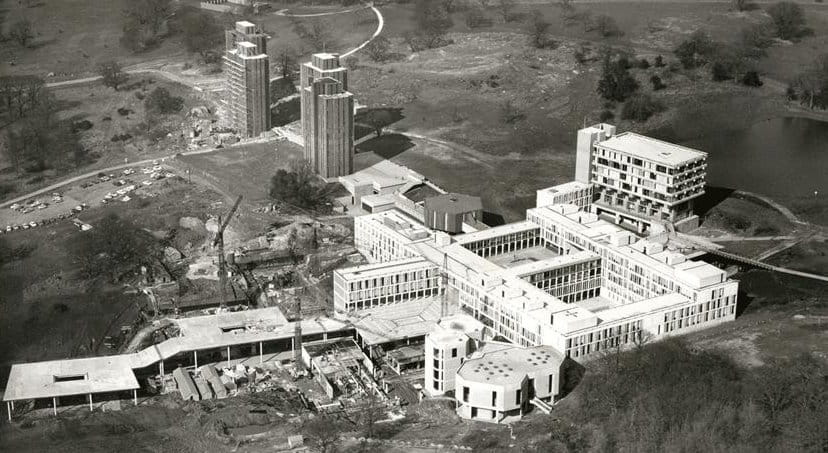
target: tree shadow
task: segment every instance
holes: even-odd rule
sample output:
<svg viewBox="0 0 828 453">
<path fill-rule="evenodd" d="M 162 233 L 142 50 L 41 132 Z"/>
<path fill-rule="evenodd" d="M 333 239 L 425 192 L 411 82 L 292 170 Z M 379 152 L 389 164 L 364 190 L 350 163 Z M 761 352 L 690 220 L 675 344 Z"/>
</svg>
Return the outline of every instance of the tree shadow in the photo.
<svg viewBox="0 0 828 453">
<path fill-rule="evenodd" d="M 493 212 L 487 211 L 483 211 L 482 222 L 491 227 L 500 226 L 506 224 L 504 217 L 501 215 Z"/>
<path fill-rule="evenodd" d="M 358 145 L 356 151 L 357 153 L 372 152 L 386 159 L 391 159 L 416 145 L 406 136 L 399 134 L 387 134 L 376 138 L 369 140 Z"/>
<path fill-rule="evenodd" d="M 396 123 L 405 118 L 401 108 L 391 107 L 385 107 L 381 108 L 368 108 L 360 109 L 355 115 L 354 119 L 355 125 L 369 128 L 373 130 L 379 128 L 384 128 Z"/>
<path fill-rule="evenodd" d="M 701 197 L 697 198 L 694 205 L 696 214 L 703 219 L 710 211 L 729 197 L 735 192 L 735 189 L 712 186 L 707 185 L 705 189 L 705 193 Z"/>
<path fill-rule="evenodd" d="M 737 298 L 736 317 L 741 317 L 742 315 L 751 304 L 755 298 L 750 296 L 749 294 L 744 291 L 740 289 L 737 294 Z"/>
</svg>

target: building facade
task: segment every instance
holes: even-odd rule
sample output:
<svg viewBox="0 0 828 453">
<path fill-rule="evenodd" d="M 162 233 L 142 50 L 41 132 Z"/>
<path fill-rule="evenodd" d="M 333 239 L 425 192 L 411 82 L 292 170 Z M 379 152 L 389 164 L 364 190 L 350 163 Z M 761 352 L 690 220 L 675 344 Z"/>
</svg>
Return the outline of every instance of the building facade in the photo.
<svg viewBox="0 0 828 453">
<path fill-rule="evenodd" d="M 424 214 L 425 226 L 431 229 L 450 233 L 454 234 L 463 232 L 463 227 L 464 223 L 472 223 L 482 220 L 483 211 L 481 198 L 462 194 L 452 193 L 448 193 L 432 197 L 426 199 L 424 205 Z"/>
<path fill-rule="evenodd" d="M 226 31 L 226 51 L 223 59 L 225 72 L 227 76 L 226 89 L 226 99 L 231 126 L 245 137 L 255 137 L 270 129 L 270 90 L 269 61 L 266 51 L 266 36 L 251 22 L 241 21 L 236 23 L 235 29 Z"/>
<path fill-rule="evenodd" d="M 348 92 L 348 70 L 340 65 L 338 54 L 321 53 L 312 55 L 312 61 L 302 65 L 300 71 L 301 114 L 302 132 L 305 150 L 305 159 L 310 162 L 317 173 L 325 178 L 333 178 L 353 173 L 354 142 L 353 138 L 354 122 L 354 101 L 352 93 Z"/>
<path fill-rule="evenodd" d="M 592 209 L 595 213 L 606 215 L 617 223 L 629 225 L 643 232 L 655 224 L 669 223 L 680 229 L 691 229 L 698 226 L 698 217 L 693 214 L 694 200 L 704 193 L 707 154 L 700 151 L 629 132 L 617 134 L 614 125 L 598 124 L 578 131 L 576 159 L 576 182 L 595 185 L 598 196 Z"/>
</svg>

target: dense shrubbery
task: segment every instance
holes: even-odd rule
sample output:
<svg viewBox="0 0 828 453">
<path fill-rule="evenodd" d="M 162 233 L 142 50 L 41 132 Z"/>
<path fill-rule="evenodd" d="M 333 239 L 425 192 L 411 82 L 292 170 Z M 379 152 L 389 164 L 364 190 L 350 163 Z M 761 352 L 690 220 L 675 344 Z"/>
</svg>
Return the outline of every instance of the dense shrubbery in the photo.
<svg viewBox="0 0 828 453">
<path fill-rule="evenodd" d="M 293 162 L 289 170 L 279 169 L 271 179 L 269 194 L 274 201 L 280 202 L 292 207 L 304 209 L 317 210 L 322 208 L 330 202 L 330 194 L 327 187 L 318 180 L 310 163 L 304 160 Z"/>
<path fill-rule="evenodd" d="M 575 391 L 564 401 L 570 415 L 559 422 L 547 423 L 545 431 L 550 433 L 536 451 L 726 451 L 761 452 L 825 451 L 828 446 L 828 425 L 824 422 L 828 404 L 828 383 L 825 365 L 808 355 L 783 362 L 775 362 L 747 371 L 736 366 L 731 359 L 717 352 L 695 350 L 679 339 L 670 339 L 622 353 L 609 351 L 602 357 L 588 364 L 587 372 Z"/>
<path fill-rule="evenodd" d="M 622 119 L 629 119 L 635 121 L 645 121 L 651 117 L 651 116 L 664 110 L 664 105 L 647 94 L 639 94 L 627 100 L 623 106 L 621 114 Z"/>
<path fill-rule="evenodd" d="M 168 114 L 178 112 L 182 109 L 184 102 L 183 98 L 171 95 L 167 89 L 163 87 L 158 87 L 153 90 L 145 100 L 145 107 L 147 111 Z"/>
</svg>

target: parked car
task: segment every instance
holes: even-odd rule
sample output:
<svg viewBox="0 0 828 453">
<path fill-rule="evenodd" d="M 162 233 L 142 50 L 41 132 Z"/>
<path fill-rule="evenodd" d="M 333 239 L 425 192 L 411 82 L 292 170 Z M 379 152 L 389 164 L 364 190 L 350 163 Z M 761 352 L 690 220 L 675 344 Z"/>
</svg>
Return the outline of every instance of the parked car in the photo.
<svg viewBox="0 0 828 453">
<path fill-rule="evenodd" d="M 27 224 L 32 228 L 34 228 L 38 226 L 38 224 L 36 222 L 32 221 Z"/>
<path fill-rule="evenodd" d="M 126 175 L 130 175 L 135 173 L 135 170 L 133 169 L 125 169 L 124 171 L 123 169 L 123 174 Z"/>
<path fill-rule="evenodd" d="M 22 206 L 18 203 L 15 203 L 10 206 L 10 209 L 15 210 L 19 209 Z"/>
</svg>

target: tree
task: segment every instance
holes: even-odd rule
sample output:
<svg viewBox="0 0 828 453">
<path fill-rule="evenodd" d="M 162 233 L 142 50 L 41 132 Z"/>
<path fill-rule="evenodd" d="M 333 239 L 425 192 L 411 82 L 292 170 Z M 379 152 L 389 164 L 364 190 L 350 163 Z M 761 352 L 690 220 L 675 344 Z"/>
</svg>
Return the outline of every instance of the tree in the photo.
<svg viewBox="0 0 828 453">
<path fill-rule="evenodd" d="M 36 172 L 70 163 L 69 157 L 73 157 L 76 164 L 80 163 L 84 155 L 84 150 L 79 144 L 75 135 L 72 131 L 68 121 L 60 120 L 55 113 L 57 110 L 54 98 L 50 96 L 43 96 L 38 104 L 28 111 L 24 121 L 13 131 L 7 132 L 7 152 L 27 171 Z"/>
<path fill-rule="evenodd" d="M 80 263 L 80 270 L 85 277 L 92 278 L 106 276 L 112 281 L 117 281 L 122 275 L 135 269 L 139 266 L 153 264 L 160 256 L 160 247 L 152 235 L 114 214 L 109 214 L 98 222 L 93 229 L 85 233 L 77 243 L 75 253 Z"/>
<path fill-rule="evenodd" d="M 623 35 L 623 33 L 615 21 L 610 15 L 602 14 L 595 17 L 592 25 L 594 29 L 600 36 L 604 38 Z"/>
<path fill-rule="evenodd" d="M 650 68 L 650 64 L 648 60 L 645 58 L 643 58 L 639 60 L 638 64 L 638 68 L 643 69 L 645 70 Z"/>
<path fill-rule="evenodd" d="M 530 16 L 529 20 L 527 22 L 527 29 L 530 39 L 531 44 L 536 48 L 540 49 L 553 46 L 553 41 L 549 39 L 549 29 L 551 25 L 548 21 L 546 21 L 541 12 L 536 9 Z"/>
<path fill-rule="evenodd" d="M 387 109 L 371 109 L 360 115 L 361 121 L 373 128 L 376 135 L 378 137 L 382 136 L 383 129 L 393 123 L 395 119 L 391 111 Z"/>
<path fill-rule="evenodd" d="M 183 98 L 171 95 L 167 89 L 163 87 L 157 87 L 148 95 L 144 102 L 147 111 L 163 114 L 169 114 L 177 112 L 181 110 L 184 102 Z"/>
<path fill-rule="evenodd" d="M 222 32 L 222 28 L 210 14 L 203 11 L 191 10 L 184 16 L 182 26 L 183 38 L 184 44 L 188 51 L 199 54 L 205 60 L 210 59 L 216 48 L 222 44 L 224 40 L 224 35 Z"/>
<path fill-rule="evenodd" d="M 799 98 L 802 105 L 807 105 L 810 110 L 816 107 L 823 108 L 828 108 L 828 53 L 818 56 L 813 64 L 798 76 L 793 85 L 796 91 L 796 96 Z"/>
<path fill-rule="evenodd" d="M 657 55 L 655 58 L 654 62 L 654 66 L 657 67 L 663 67 L 665 66 L 662 55 Z"/>
<path fill-rule="evenodd" d="M 666 88 L 666 86 L 658 75 L 653 75 L 650 79 L 650 81 L 653 87 L 653 90 L 656 91 Z"/>
<path fill-rule="evenodd" d="M 272 47 L 275 56 L 274 61 L 280 66 L 280 73 L 283 78 L 287 80 L 293 80 L 295 73 L 299 71 L 299 63 L 298 65 L 299 56 L 298 52 L 293 48 L 289 46 L 282 46 L 280 47 Z"/>
<path fill-rule="evenodd" d="M 706 63 L 708 58 L 712 55 L 716 48 L 716 44 L 704 31 L 697 30 L 687 39 L 678 45 L 674 51 L 675 54 L 685 69 L 691 69 L 702 65 Z"/>
<path fill-rule="evenodd" d="M 748 9 L 750 5 L 750 1 L 748 0 L 731 0 L 732 5 L 735 10 L 740 12 Z"/>
<path fill-rule="evenodd" d="M 500 0 L 498 5 L 498 9 L 502 18 L 504 23 L 512 22 L 515 18 L 515 14 L 513 14 L 514 9 L 516 4 L 516 0 Z"/>
<path fill-rule="evenodd" d="M 503 121 L 507 124 L 512 124 L 525 118 L 525 114 L 511 99 L 507 99 L 503 104 L 502 111 L 502 115 Z"/>
<path fill-rule="evenodd" d="M 389 39 L 382 35 L 380 35 L 373 39 L 365 48 L 368 55 L 371 60 L 377 62 L 383 62 L 389 59 L 390 55 L 390 48 L 391 44 Z"/>
<path fill-rule="evenodd" d="M 621 115 L 622 119 L 630 119 L 630 120 L 643 122 L 650 118 L 651 116 L 664 110 L 664 106 L 647 94 L 640 94 L 632 97 L 623 104 Z"/>
<path fill-rule="evenodd" d="M 291 162 L 289 170 L 281 169 L 272 177 L 269 194 L 272 199 L 282 202 L 290 206 L 302 209 L 319 209 L 329 202 L 330 194 L 326 187 L 319 185 L 313 168 L 309 161 L 302 160 Z"/>
<path fill-rule="evenodd" d="M 127 82 L 128 76 L 122 69 L 120 65 L 115 61 L 111 60 L 101 63 L 98 67 L 98 74 L 102 77 L 102 81 L 105 86 L 113 88 L 117 91 L 119 86 Z"/>
<path fill-rule="evenodd" d="M 9 30 L 9 37 L 15 41 L 20 45 L 25 47 L 30 41 L 34 37 L 32 29 L 32 24 L 29 20 L 24 18 L 12 24 Z"/>
<path fill-rule="evenodd" d="M 758 87 L 764 85 L 757 71 L 752 70 L 746 72 L 742 78 L 742 84 L 746 86 L 754 87 Z"/>
<path fill-rule="evenodd" d="M 739 41 L 740 51 L 745 57 L 756 59 L 763 57 L 767 55 L 766 49 L 773 44 L 772 34 L 769 25 L 762 23 L 746 25 L 740 31 L 740 37 Z"/>
<path fill-rule="evenodd" d="M 42 102 L 50 99 L 48 90 L 46 89 L 44 80 L 36 76 L 24 75 L 22 76 L 0 76 L 0 100 L 2 100 L 2 111 L 6 111 L 10 120 L 14 121 L 23 117 Z"/>
<path fill-rule="evenodd" d="M 435 48 L 444 45 L 445 41 L 444 37 L 453 24 L 453 22 L 445 5 L 441 0 L 420 0 L 416 3 L 415 10 L 415 20 L 418 26 L 418 33 L 426 48 Z"/>
<path fill-rule="evenodd" d="M 322 415 L 318 415 L 313 418 L 305 421 L 301 427 L 301 431 L 318 450 L 322 453 L 329 453 L 335 451 L 336 447 L 339 442 L 339 430 L 342 424 L 340 421 L 330 416 Z"/>
<path fill-rule="evenodd" d="M 162 35 L 163 29 L 172 12 L 171 0 L 132 0 L 128 2 L 124 12 L 124 18 L 123 33 L 121 41 L 124 46 L 136 52 L 145 50 L 157 44 Z"/>
<path fill-rule="evenodd" d="M 767 10 L 775 27 L 777 36 L 782 39 L 789 40 L 799 38 L 807 32 L 805 28 L 805 16 L 802 7 L 796 3 L 786 1 L 773 4 Z"/>
<path fill-rule="evenodd" d="M 466 26 L 471 29 L 478 28 L 490 27 L 492 25 L 492 21 L 485 13 L 482 8 L 475 7 L 470 9 L 466 14 L 465 19 Z"/>
<path fill-rule="evenodd" d="M 329 23 L 321 20 L 314 20 L 306 36 L 308 42 L 312 45 L 314 49 L 324 51 L 333 46 L 333 36 L 331 32 L 332 28 Z"/>
<path fill-rule="evenodd" d="M 602 69 L 602 75 L 599 81 L 597 90 L 601 96 L 608 100 L 620 102 L 625 100 L 637 90 L 638 84 L 634 78 L 629 73 L 627 67 L 621 59 L 613 61 L 608 53 L 604 58 Z"/>
</svg>

